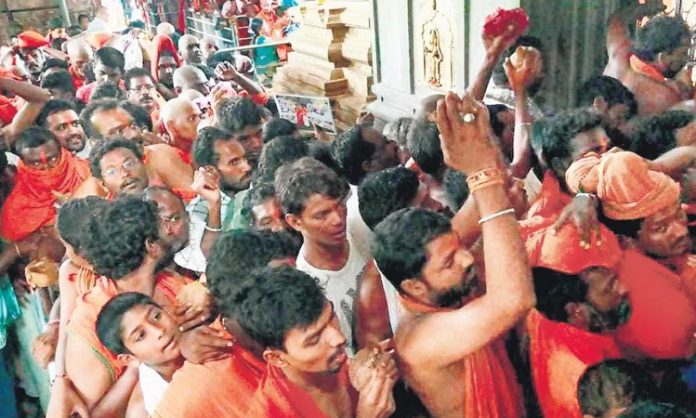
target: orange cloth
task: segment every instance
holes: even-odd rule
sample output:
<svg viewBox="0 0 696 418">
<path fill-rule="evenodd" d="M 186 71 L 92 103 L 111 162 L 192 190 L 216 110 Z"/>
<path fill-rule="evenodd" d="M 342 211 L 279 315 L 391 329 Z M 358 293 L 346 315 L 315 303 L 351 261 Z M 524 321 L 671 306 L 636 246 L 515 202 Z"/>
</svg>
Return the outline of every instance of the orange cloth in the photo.
<svg viewBox="0 0 696 418">
<path fill-rule="evenodd" d="M 78 90 L 85 85 L 86 79 L 84 75 L 80 75 L 78 71 L 73 64 L 67 69 L 70 74 L 72 78 L 73 85 L 76 91 Z"/>
<path fill-rule="evenodd" d="M 96 32 L 89 34 L 86 38 L 86 40 L 95 51 L 105 46 L 109 42 L 110 42 L 114 35 L 108 32 Z"/>
<path fill-rule="evenodd" d="M 632 54 L 629 59 L 630 66 L 633 71 L 651 79 L 658 81 L 664 82 L 666 79 L 662 72 L 655 67 L 650 64 L 643 61 L 637 56 Z"/>
<path fill-rule="evenodd" d="M 77 158 L 62 148 L 60 159 L 55 167 L 47 170 L 38 170 L 28 167 L 21 160 L 17 166 L 17 173 L 15 177 L 15 185 L 2 208 L 0 229 L 2 237 L 11 241 L 18 241 L 45 226 L 53 224 L 57 215 L 55 207 L 56 199 L 52 192 L 54 191 L 63 194 L 71 194 L 90 174 L 88 162 Z"/>
<path fill-rule="evenodd" d="M 611 219 L 624 220 L 645 218 L 680 201 L 680 186 L 668 176 L 660 172 L 650 170 L 647 161 L 635 153 L 624 151 L 605 154 L 600 158 L 595 154 L 588 154 L 572 164 L 566 174 L 566 179 L 569 189 L 573 191 L 581 190 L 591 193 L 596 193 L 601 201 L 604 214 Z"/>
<path fill-rule="evenodd" d="M 0 95 L 0 122 L 2 122 L 2 126 L 6 126 L 12 123 L 13 120 L 18 111 L 14 105 L 9 99 L 4 96 Z"/>
<path fill-rule="evenodd" d="M 531 204 L 526 218 L 531 218 L 535 216 L 540 216 L 543 218 L 549 218 L 559 214 L 565 206 L 571 202 L 572 197 L 561 190 L 561 187 L 559 182 L 549 169 L 544 175 L 540 192 L 537 199 Z"/>
<path fill-rule="evenodd" d="M 265 363 L 239 344 L 235 344 L 232 350 L 232 355 L 224 359 L 197 365 L 185 362 L 183 367 L 175 373 L 162 399 L 153 414 L 153 418 L 245 418 L 250 417 L 247 410 L 258 386 L 265 368 Z"/>
<path fill-rule="evenodd" d="M 688 293 L 693 303 L 696 305 L 696 255 L 692 254 L 687 254 L 681 256 L 663 260 L 657 260 L 661 263 L 677 274 L 681 279 L 681 283 L 683 287 Z"/>
<path fill-rule="evenodd" d="M 251 404 L 249 416 L 258 417 L 287 418 L 303 417 L 320 418 L 328 418 L 316 404 L 313 398 L 307 392 L 290 381 L 280 369 L 269 364 Z M 349 380 L 348 371 L 348 363 L 346 362 L 339 372 L 338 377 L 341 386 L 347 387 L 351 397 L 353 410 L 351 414 L 355 415 L 358 399 L 358 394 L 353 388 Z"/>
<path fill-rule="evenodd" d="M 621 352 L 611 336 L 587 332 L 571 325 L 549 320 L 535 309 L 527 315 L 525 324 L 529 338 L 529 346 L 530 366 L 535 390 L 542 415 L 546 418 L 583 418 L 577 399 L 577 384 L 583 373 L 590 367 L 605 360 L 622 358 Z"/>
<path fill-rule="evenodd" d="M 592 233 L 592 241 L 589 248 L 583 249 L 580 245 L 580 238 L 576 227 L 570 223 L 565 225 L 557 232 L 550 226 L 532 233 L 525 243 L 529 259 L 529 265 L 535 267 L 542 267 L 568 274 L 577 274 L 590 267 L 604 267 L 612 269 L 620 262 L 623 252 L 615 235 L 606 227 L 600 225 L 601 235 L 598 239 Z"/>
<path fill-rule="evenodd" d="M 48 40 L 44 36 L 37 32 L 33 31 L 25 31 L 17 35 L 17 46 L 21 48 L 28 49 L 35 49 L 40 48 L 49 44 Z"/>
<path fill-rule="evenodd" d="M 78 337 L 88 344 L 109 372 L 113 383 L 119 378 L 125 369 L 125 365 L 119 361 L 115 355 L 102 345 L 96 333 L 96 323 L 98 315 L 105 304 L 119 294 L 115 281 L 98 275 L 93 288 L 78 298 L 75 309 L 70 319 L 68 326 L 69 335 Z M 163 295 L 171 307 L 176 305 L 176 295 L 185 285 L 187 281 L 182 277 L 174 273 L 165 270 L 157 274 L 155 288 L 155 293 Z"/>
<path fill-rule="evenodd" d="M 158 68 L 160 59 L 162 52 L 168 51 L 174 58 L 176 62 L 177 67 L 181 66 L 180 58 L 172 40 L 169 36 L 162 34 L 153 37 L 153 44 L 155 45 L 155 49 L 154 58 L 151 62 L 151 74 L 155 81 L 159 83 L 158 76 Z"/>
<path fill-rule="evenodd" d="M 652 259 L 635 250 L 631 249 L 624 251 L 624 257 L 618 269 L 620 283 L 627 289 L 631 310 L 628 322 L 618 327 L 616 331 L 617 341 L 627 353 L 642 355 L 660 359 L 682 358 L 688 354 L 690 346 L 693 342 L 696 329 L 696 308 L 689 297 L 678 276 Z"/>
<path fill-rule="evenodd" d="M 461 396 L 461 403 L 464 417 L 509 418 L 515 418 L 524 416 L 523 398 L 514 370 L 507 355 L 502 339 L 498 339 L 462 359 L 462 373 L 461 380 L 456 383 L 462 387 Z M 424 304 L 399 293 L 399 300 L 403 308 L 414 313 L 423 314 L 451 310 Z"/>
</svg>

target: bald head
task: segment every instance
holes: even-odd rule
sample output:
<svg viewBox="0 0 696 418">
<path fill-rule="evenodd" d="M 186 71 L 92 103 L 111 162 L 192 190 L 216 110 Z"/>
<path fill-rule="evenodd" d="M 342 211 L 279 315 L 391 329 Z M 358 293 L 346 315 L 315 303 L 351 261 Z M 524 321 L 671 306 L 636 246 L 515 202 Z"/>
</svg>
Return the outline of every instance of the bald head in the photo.
<svg viewBox="0 0 696 418">
<path fill-rule="evenodd" d="M 188 65 L 195 64 L 199 64 L 203 63 L 203 56 L 199 40 L 195 36 L 188 34 L 181 36 L 178 45 L 180 54 L 184 61 Z"/>
<path fill-rule="evenodd" d="M 197 136 L 197 130 L 200 119 L 200 109 L 189 100 L 178 97 L 165 103 L 161 110 L 160 117 L 170 137 L 173 141 L 173 145 L 187 152 L 190 151 L 190 147 Z"/>
<path fill-rule="evenodd" d="M 75 39 L 67 42 L 66 45 L 66 52 L 70 61 L 74 67 L 81 76 L 84 76 L 84 72 L 85 66 L 93 60 L 93 51 L 89 44 L 84 39 Z"/>
<path fill-rule="evenodd" d="M 163 22 L 163 23 L 158 24 L 156 29 L 157 35 L 166 35 L 171 37 L 175 32 L 175 29 L 173 25 L 167 22 Z"/>
<path fill-rule="evenodd" d="M 179 94 L 184 90 L 191 89 L 196 90 L 206 96 L 210 93 L 210 89 L 208 85 L 208 81 L 204 73 L 196 67 L 191 65 L 185 65 L 176 70 L 173 75 L 173 83 L 175 91 Z"/>
<path fill-rule="evenodd" d="M 184 99 L 192 102 L 197 99 L 202 99 L 206 97 L 203 94 L 197 90 L 190 89 L 186 89 L 181 92 L 178 96 L 178 98 Z"/>
</svg>

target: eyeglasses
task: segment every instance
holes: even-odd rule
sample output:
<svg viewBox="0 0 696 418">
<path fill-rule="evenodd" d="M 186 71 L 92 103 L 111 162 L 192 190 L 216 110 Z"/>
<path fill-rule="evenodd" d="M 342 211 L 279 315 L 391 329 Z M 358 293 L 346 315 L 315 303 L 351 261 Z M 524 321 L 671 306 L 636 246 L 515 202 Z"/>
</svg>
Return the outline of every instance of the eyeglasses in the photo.
<svg viewBox="0 0 696 418">
<path fill-rule="evenodd" d="M 110 167 L 103 171 L 103 177 L 113 177 L 117 175 L 122 171 L 128 172 L 138 166 L 140 162 L 139 160 L 129 158 L 122 163 L 119 167 Z"/>
</svg>

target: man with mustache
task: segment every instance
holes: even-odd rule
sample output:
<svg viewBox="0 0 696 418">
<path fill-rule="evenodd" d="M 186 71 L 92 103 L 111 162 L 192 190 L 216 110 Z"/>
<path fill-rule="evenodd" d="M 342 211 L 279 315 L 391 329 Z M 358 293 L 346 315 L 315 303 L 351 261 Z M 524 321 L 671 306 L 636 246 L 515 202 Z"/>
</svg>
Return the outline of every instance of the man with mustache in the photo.
<svg viewBox="0 0 696 418">
<path fill-rule="evenodd" d="M 43 108 L 37 119 L 37 125 L 46 128 L 54 134 L 60 145 L 72 154 L 81 159 L 86 160 L 89 156 L 91 146 L 87 144 L 87 139 L 78 115 L 76 111 L 73 103 L 63 100 L 51 99 Z"/>
<path fill-rule="evenodd" d="M 142 107 L 151 115 L 154 125 L 159 118 L 159 114 L 160 102 L 163 100 L 158 100 L 160 97 L 156 90 L 156 87 L 153 79 L 149 72 L 145 69 L 136 67 L 128 70 L 124 76 L 124 81 L 127 92 L 127 100 Z"/>
<path fill-rule="evenodd" d="M 636 154 L 629 152 L 612 152 L 600 156 L 592 152 L 572 164 L 566 173 L 566 180 L 569 190 L 595 193 L 601 204 L 600 219 L 615 233 L 624 237 L 635 249 L 625 252 L 632 255 L 638 251 L 650 257 L 663 260 L 688 254 L 691 248 L 686 215 L 680 204 L 680 189 L 678 184 L 665 174 L 651 170 L 648 162 Z M 633 273 L 620 274 L 621 283 L 629 292 L 633 312 L 628 322 L 617 330 L 617 339 L 624 349 L 657 359 L 686 358 L 694 353 L 696 324 L 693 319 L 696 314 L 696 286 L 689 275 L 679 277 L 648 257 L 639 254 L 642 259 L 622 264 L 634 269 Z M 678 288 L 669 292 L 665 289 L 670 286 Z M 665 328 L 658 324 L 671 324 Z M 684 295 L 689 302 L 683 303 Z"/>
<path fill-rule="evenodd" d="M 325 288 L 327 299 L 332 302 L 343 333 L 346 338 L 346 346 L 349 352 L 354 353 L 355 344 L 353 340 L 354 316 L 353 310 L 357 286 L 358 277 L 369 260 L 369 254 L 362 253 L 347 228 L 347 218 L 346 200 L 349 195 L 349 184 L 332 170 L 318 161 L 308 157 L 304 157 L 291 163 L 284 165 L 276 172 L 274 184 L 286 221 L 290 227 L 302 234 L 304 242 L 298 254 L 296 264 L 298 269 L 318 279 L 321 286 Z"/>
<path fill-rule="evenodd" d="M 405 381 L 419 397 L 432 416 L 464 416 L 512 418 L 524 416 L 523 398 L 515 374 L 500 337 L 504 335 L 534 306 L 535 300 L 531 277 L 518 225 L 504 186 L 505 173 L 501 166 L 498 147 L 494 144 L 485 106 L 467 94 L 460 99 L 450 92 L 445 100 L 439 103 L 437 117 L 441 138 L 444 161 L 452 168 L 464 173 L 481 217 L 478 222 L 481 226 L 485 267 L 485 294 L 477 284 L 481 270 L 474 268 L 474 257 L 460 241 L 465 232 L 459 223 L 452 223 L 443 216 L 427 209 L 405 208 L 391 214 L 375 227 L 372 250 L 377 267 L 398 291 L 402 309 L 394 339 L 395 346 Z"/>
<path fill-rule="evenodd" d="M 16 65 L 29 75 L 29 82 L 35 85 L 39 84 L 44 63 L 47 58 L 42 48 L 48 46 L 48 43 L 43 36 L 33 31 L 27 31 L 20 33 L 17 37 L 17 43 L 15 50 Z"/>
<path fill-rule="evenodd" d="M 178 265 L 197 272 L 204 272 L 206 267 L 206 259 L 208 252 L 221 232 L 237 229 L 249 229 L 249 221 L 241 214 L 251 181 L 252 168 L 246 159 L 244 148 L 240 143 L 237 135 L 211 127 L 207 127 L 202 129 L 194 145 L 192 152 L 195 165 L 199 167 L 194 176 L 192 188 L 198 196 L 186 207 L 190 217 L 190 244 L 174 258 Z"/>
</svg>

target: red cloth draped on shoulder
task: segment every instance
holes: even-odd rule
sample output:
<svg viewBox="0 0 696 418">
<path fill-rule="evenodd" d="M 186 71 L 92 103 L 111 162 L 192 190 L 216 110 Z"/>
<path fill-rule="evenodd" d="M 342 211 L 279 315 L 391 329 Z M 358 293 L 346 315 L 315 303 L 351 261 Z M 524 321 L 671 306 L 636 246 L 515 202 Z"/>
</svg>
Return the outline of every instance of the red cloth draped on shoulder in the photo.
<svg viewBox="0 0 696 418">
<path fill-rule="evenodd" d="M 175 373 L 163 397 L 153 415 L 154 418 L 247 418 L 255 415 L 248 414 L 248 409 L 252 398 L 258 387 L 266 364 L 240 344 L 235 344 L 232 349 L 232 355 L 226 358 L 197 365 L 185 362 L 184 366 Z"/>
<path fill-rule="evenodd" d="M 76 91 L 83 87 L 85 85 L 86 79 L 83 74 L 80 74 L 76 67 L 72 65 L 67 69 L 70 74 L 72 78 L 73 85 Z"/>
<path fill-rule="evenodd" d="M 664 260 L 659 260 L 659 262 L 667 267 L 681 277 L 681 284 L 687 291 L 693 303 L 696 305 L 696 254 L 687 254 L 684 255 Z"/>
<path fill-rule="evenodd" d="M 631 308 L 631 313 L 628 322 L 617 328 L 616 333 L 617 341 L 627 353 L 661 359 L 686 358 L 696 344 L 694 337 L 696 330 L 696 308 L 678 276 L 666 267 L 635 250 L 626 250 L 618 271 L 620 283 L 627 289 Z"/>
<path fill-rule="evenodd" d="M 7 97 L 0 95 L 0 122 L 3 124 L 0 126 L 6 126 L 12 123 L 13 120 L 18 111 L 14 104 L 10 101 Z"/>
<path fill-rule="evenodd" d="M 312 397 L 305 391 L 290 381 L 280 369 L 269 364 L 261 381 L 259 388 L 254 396 L 248 416 L 260 417 L 287 418 L 304 417 L 319 418 L 328 418 L 325 414 L 317 405 Z M 348 388 L 352 402 L 353 414 L 354 416 L 358 401 L 358 394 L 353 388 L 349 380 L 348 371 L 348 363 L 345 363 L 337 375 L 341 385 Z"/>
<path fill-rule="evenodd" d="M 96 333 L 96 323 L 98 315 L 105 304 L 119 294 L 115 281 L 98 275 L 93 288 L 78 298 L 75 309 L 68 325 L 69 336 L 79 338 L 89 345 L 92 350 L 109 372 L 113 383 L 119 378 L 125 369 L 125 365 L 120 362 L 115 355 L 102 345 Z M 176 294 L 190 281 L 177 274 L 166 270 L 157 274 L 155 286 L 155 297 L 164 308 L 176 306 Z M 166 304 L 161 300 L 166 300 Z M 163 299 L 158 297 L 162 295 Z"/>
<path fill-rule="evenodd" d="M 554 223 L 562 211 L 572 200 L 573 197 L 562 191 L 558 179 L 548 170 L 544 175 L 541 188 L 537 198 L 530 206 L 525 219 L 520 220 L 521 234 L 524 243 L 531 234 L 548 226 Z"/>
<path fill-rule="evenodd" d="M 549 320 L 534 309 L 527 317 L 525 323 L 529 339 L 530 366 L 536 394 L 544 418 L 583 418 L 577 399 L 577 383 L 586 369 L 605 360 L 621 358 L 622 354 L 614 339 L 610 336 L 587 332 L 568 324 Z"/>
<path fill-rule="evenodd" d="M 71 194 L 90 174 L 88 162 L 75 157 L 61 147 L 61 158 L 55 167 L 45 170 L 38 170 L 28 167 L 22 162 L 18 162 L 15 184 L 2 209 L 1 216 L 1 229 L 2 237 L 11 241 L 18 241 L 45 226 L 50 225 L 54 222 L 57 214 L 54 205 L 56 201 L 53 191 L 63 194 Z"/>
<path fill-rule="evenodd" d="M 500 338 L 462 359 L 463 366 L 461 380 L 453 383 L 462 386 L 462 392 L 463 417 L 510 418 L 521 417 L 525 415 L 521 390 L 514 370 L 505 350 L 504 339 Z M 447 311 L 447 309 L 426 305 L 399 293 L 399 300 L 402 306 L 410 312 L 423 314 Z"/>
<path fill-rule="evenodd" d="M 178 68 L 181 64 L 179 56 L 172 39 L 168 35 L 160 34 L 153 37 L 153 42 L 155 46 L 155 51 L 154 58 L 151 62 L 151 74 L 155 81 L 158 82 L 158 67 L 162 52 L 168 52 L 175 60 L 177 66 Z"/>
</svg>

